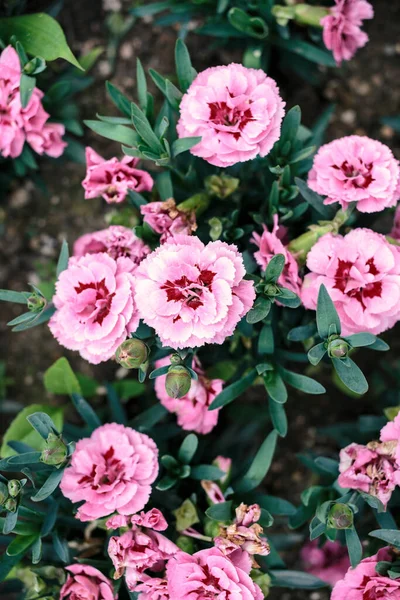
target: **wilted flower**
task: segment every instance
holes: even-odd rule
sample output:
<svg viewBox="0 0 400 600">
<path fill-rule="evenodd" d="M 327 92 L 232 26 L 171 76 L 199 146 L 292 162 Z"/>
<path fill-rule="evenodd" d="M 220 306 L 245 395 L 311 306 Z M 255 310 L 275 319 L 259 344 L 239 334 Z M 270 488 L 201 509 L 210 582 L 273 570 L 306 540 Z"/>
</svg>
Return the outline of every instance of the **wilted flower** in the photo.
<svg viewBox="0 0 400 600">
<path fill-rule="evenodd" d="M 153 178 L 146 172 L 135 167 L 139 161 L 135 157 L 124 156 L 120 162 L 116 157 L 106 160 L 104 159 L 90 147 L 86 147 L 86 176 L 82 183 L 85 190 L 85 199 L 91 199 L 101 196 L 105 199 L 107 203 L 119 203 L 125 200 L 129 190 L 133 190 L 139 192 L 152 190 L 153 184 Z"/>
<path fill-rule="evenodd" d="M 78 508 L 77 517 L 82 521 L 89 521 L 109 515 L 114 512 L 124 515 L 131 515 L 143 509 L 150 497 L 151 486 L 158 474 L 158 448 L 150 437 L 131 428 L 114 423 L 110 423 L 97 428 L 90 437 L 79 440 L 71 459 L 71 465 L 65 469 L 60 486 L 63 495 L 73 502 L 85 502 Z"/>
<path fill-rule="evenodd" d="M 227 66 L 211 67 L 198 74 L 180 103 L 180 117 L 177 127 L 179 138 L 201 136 L 201 141 L 190 149 L 191 154 L 202 158 L 213 165 L 224 167 L 252 159 L 258 155 L 265 157 L 279 138 L 285 103 L 281 98 L 276 83 L 261 70 L 247 68 L 242 65 L 233 63 Z"/>
<path fill-rule="evenodd" d="M 116 600 L 118 596 L 114 593 L 111 581 L 107 578 L 97 569 L 89 565 L 81 564 L 74 564 L 64 568 L 69 572 L 66 582 L 60 590 L 60 600 Z"/>
<path fill-rule="evenodd" d="M 159 578 L 155 577 L 148 577 L 147 579 L 135 587 L 135 592 L 139 594 L 139 600 L 170 600 L 168 589 L 168 583 L 166 579 Z"/>
<path fill-rule="evenodd" d="M 366 331 L 374 334 L 378 334 L 392 327 L 400 318 L 400 252 L 397 247 L 389 244 L 384 236 L 367 229 L 356 229 L 344 236 L 328 234 L 322 237 L 313 247 L 307 256 L 307 266 L 311 272 L 305 276 L 300 297 L 305 307 L 315 310 L 320 286 L 324 284 L 338 311 L 342 328 L 342 335 Z"/>
<path fill-rule="evenodd" d="M 324 204 L 339 203 L 344 210 L 352 202 L 356 202 L 356 207 L 358 211 L 367 213 L 378 212 L 395 205 L 400 197 L 399 179 L 400 173 L 399 163 L 394 157 L 390 149 L 380 142 L 364 136 L 353 135 L 335 140 L 321 147 L 314 158 L 313 167 L 309 173 L 308 186 L 314 191 L 325 196 Z"/>
<path fill-rule="evenodd" d="M 175 200 L 171 198 L 163 202 L 151 202 L 140 207 L 141 214 L 143 215 L 143 221 L 149 225 L 156 233 L 161 235 L 160 242 L 163 243 L 172 237 L 178 234 L 185 234 L 189 235 L 197 229 L 196 219 L 196 215 L 193 210 L 185 211 L 176 206 Z"/>
<path fill-rule="evenodd" d="M 201 480 L 201 485 L 208 497 L 212 504 L 216 504 L 225 502 L 225 498 L 223 493 L 221 489 L 217 483 L 213 481 L 205 480 Z"/>
<path fill-rule="evenodd" d="M 178 235 L 158 248 L 142 261 L 135 273 L 135 299 L 141 317 L 147 325 L 154 327 L 163 344 L 172 348 L 197 347 L 209 343 L 220 344 L 233 333 L 238 322 L 250 309 L 255 297 L 253 282 L 244 280 L 245 270 L 242 257 L 235 246 L 218 241 L 204 245 L 197 237 Z"/>
<path fill-rule="evenodd" d="M 236 523 L 243 526 L 247 527 L 251 525 L 259 520 L 261 516 L 261 510 L 259 504 L 254 504 L 249 506 L 243 503 L 242 503 L 235 509 L 236 519 Z"/>
</svg>

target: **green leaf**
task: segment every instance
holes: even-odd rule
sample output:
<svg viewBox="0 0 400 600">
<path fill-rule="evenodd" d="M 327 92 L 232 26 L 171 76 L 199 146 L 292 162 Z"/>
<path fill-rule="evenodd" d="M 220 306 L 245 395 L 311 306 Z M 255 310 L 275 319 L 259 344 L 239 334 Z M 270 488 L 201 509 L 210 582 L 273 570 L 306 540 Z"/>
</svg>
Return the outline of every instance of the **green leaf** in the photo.
<svg viewBox="0 0 400 600">
<path fill-rule="evenodd" d="M 376 338 L 375 342 L 367 347 L 367 349 L 378 351 L 388 351 L 390 348 L 388 344 L 379 338 Z"/>
<path fill-rule="evenodd" d="M 15 529 L 17 523 L 18 515 L 18 508 L 14 513 L 10 512 L 7 513 L 4 521 L 3 530 L 3 535 L 7 535 Z"/>
<path fill-rule="evenodd" d="M 266 281 L 272 282 L 276 282 L 280 275 L 281 275 L 285 265 L 285 258 L 283 254 L 277 254 L 272 257 L 267 266 L 265 272 L 264 277 Z"/>
<path fill-rule="evenodd" d="M 353 569 L 358 565 L 362 558 L 363 550 L 361 543 L 356 530 L 353 528 L 345 530 L 345 537 L 348 550 L 349 554 L 350 562 Z"/>
<path fill-rule="evenodd" d="M 47 440 L 49 434 L 52 433 L 59 435 L 54 423 L 49 415 L 45 412 L 36 412 L 26 417 L 30 424 L 39 434 L 44 440 Z"/>
<path fill-rule="evenodd" d="M 254 324 L 261 321 L 268 316 L 271 308 L 272 304 L 270 300 L 262 296 L 258 296 L 254 302 L 253 306 L 247 314 L 246 319 L 247 323 Z"/>
<path fill-rule="evenodd" d="M 171 175 L 169 171 L 165 171 L 157 175 L 156 180 L 156 187 L 162 201 L 168 200 L 168 199 L 173 197 L 174 193 L 173 192 L 173 188 L 172 184 Z"/>
<path fill-rule="evenodd" d="M 84 120 L 84 124 L 90 129 L 99 135 L 108 139 L 110 139 L 129 146 L 137 147 L 140 141 L 138 134 L 132 129 L 126 126 L 93 120 Z"/>
<path fill-rule="evenodd" d="M 290 341 L 303 341 L 308 339 L 314 337 L 317 332 L 316 326 L 314 322 L 313 322 L 306 325 L 297 327 L 290 330 L 286 338 Z"/>
<path fill-rule="evenodd" d="M 179 38 L 176 43 L 175 50 L 175 61 L 177 74 L 180 87 L 182 92 L 186 93 L 192 82 L 196 73 L 195 72 L 191 64 L 190 56 L 187 48 L 183 40 Z"/>
<path fill-rule="evenodd" d="M 113 385 L 116 391 L 120 398 L 124 402 L 130 400 L 131 398 L 135 398 L 141 396 L 144 392 L 146 388 L 144 384 L 139 382 L 135 379 L 124 379 L 113 382 Z"/>
<path fill-rule="evenodd" d="M 308 352 L 307 356 L 310 363 L 315 366 L 320 362 L 326 353 L 327 351 L 324 343 L 322 342 L 312 347 Z"/>
<path fill-rule="evenodd" d="M 85 422 L 92 431 L 102 425 L 99 418 L 88 402 L 78 393 L 72 393 L 71 398 L 75 408 Z"/>
<path fill-rule="evenodd" d="M 285 143 L 289 142 L 293 143 L 297 136 L 297 133 L 300 126 L 301 120 L 301 111 L 300 106 L 296 105 L 289 110 L 286 115 L 282 124 L 282 128 L 279 144 L 281 148 Z"/>
<path fill-rule="evenodd" d="M 21 304 L 27 304 L 27 299 L 31 294 L 31 292 L 18 292 L 9 290 L 5 290 L 1 289 L 0 292 L 0 301 L 11 302 Z"/>
<path fill-rule="evenodd" d="M 6 552 L 8 556 L 13 556 L 25 553 L 32 545 L 36 540 L 38 536 L 36 535 L 31 535 L 29 536 L 16 536 L 8 546 Z"/>
<path fill-rule="evenodd" d="M 222 470 L 217 467 L 213 465 L 197 465 L 191 467 L 190 478 L 198 480 L 203 480 L 217 481 L 221 479 L 226 474 Z"/>
<path fill-rule="evenodd" d="M 318 589 L 329 586 L 327 583 L 312 575 L 301 571 L 287 570 L 277 570 L 271 569 L 269 573 L 272 585 L 278 587 L 284 587 L 292 589 Z"/>
<path fill-rule="evenodd" d="M 0 38 L 8 42 L 13 35 L 22 45 L 27 53 L 33 56 L 39 56 L 48 61 L 52 61 L 58 58 L 63 58 L 82 71 L 82 68 L 78 61 L 73 54 L 67 43 L 63 30 L 56 20 L 47 14 L 43 13 L 38 13 L 34 14 L 24 15 L 13 17 L 9 17 L 0 19 Z"/>
<path fill-rule="evenodd" d="M 4 581 L 12 570 L 21 560 L 23 558 L 24 552 L 19 553 L 21 554 L 14 555 L 10 557 L 4 552 L 0 558 L 0 582 Z"/>
<path fill-rule="evenodd" d="M 349 342 L 350 345 L 355 348 L 358 347 L 370 346 L 375 343 L 376 339 L 377 339 L 375 335 L 370 333 L 364 332 L 362 333 L 358 333 L 345 337 L 344 339 Z"/>
<path fill-rule="evenodd" d="M 295 38 L 286 39 L 276 36 L 273 40 L 274 44 L 308 60 L 317 64 L 326 66 L 335 67 L 336 64 L 331 53 L 312 44 Z"/>
<path fill-rule="evenodd" d="M 274 350 L 274 336 L 272 327 L 270 323 L 268 323 L 263 325 L 258 339 L 258 343 L 257 350 L 260 355 L 267 354 L 273 354 Z"/>
<path fill-rule="evenodd" d="M 62 538 L 60 538 L 57 531 L 53 531 L 52 535 L 53 541 L 53 545 L 56 555 L 63 563 L 68 564 L 70 561 L 70 554 L 68 544 L 66 540 Z"/>
<path fill-rule="evenodd" d="M 308 187 L 305 181 L 295 176 L 295 182 L 299 190 L 301 195 L 320 216 L 324 219 L 328 220 L 332 218 L 334 213 L 331 206 L 324 205 L 324 199 L 319 195 Z"/>
<path fill-rule="evenodd" d="M 143 412 L 138 415 L 132 422 L 132 426 L 140 431 L 149 430 L 160 421 L 169 413 L 165 407 L 159 403 L 158 403 Z"/>
<path fill-rule="evenodd" d="M 230 24 L 239 31 L 245 34 L 258 39 L 263 39 L 268 36 L 269 30 L 267 23 L 260 17 L 252 17 L 243 10 L 237 7 L 232 7 L 228 13 L 228 19 Z"/>
<path fill-rule="evenodd" d="M 63 426 L 63 409 L 59 407 L 52 407 L 47 405 L 35 404 L 31 404 L 20 411 L 9 426 L 3 437 L 2 445 L 0 451 L 1 458 L 6 458 L 17 454 L 8 446 L 8 442 L 13 441 L 23 442 L 37 451 L 41 451 L 45 447 L 45 442 L 36 431 L 35 431 L 27 420 L 28 416 L 38 412 L 46 412 L 51 418 L 57 430 L 61 431 Z"/>
<path fill-rule="evenodd" d="M 269 398 L 269 412 L 274 429 L 276 430 L 281 437 L 286 437 L 288 429 L 288 423 L 284 405 L 276 402 Z"/>
<path fill-rule="evenodd" d="M 56 274 L 58 279 L 61 272 L 68 268 L 69 252 L 68 244 L 65 239 L 64 241 L 63 239 L 62 245 L 57 264 Z"/>
<path fill-rule="evenodd" d="M 396 547 L 400 549 L 400 531 L 393 529 L 380 529 L 378 530 L 374 530 L 369 533 L 369 536 L 376 538 Z"/>
<path fill-rule="evenodd" d="M 233 401 L 243 393 L 247 388 L 251 386 L 255 379 L 257 375 L 257 371 L 253 368 L 246 376 L 224 388 L 220 394 L 218 394 L 211 404 L 208 410 L 214 410 L 223 406 Z"/>
<path fill-rule="evenodd" d="M 177 478 L 169 475 L 165 475 L 156 485 L 156 489 L 160 491 L 165 491 L 172 488 L 177 482 Z"/>
<path fill-rule="evenodd" d="M 172 153 L 173 157 L 175 157 L 184 152 L 185 152 L 197 144 L 202 140 L 201 135 L 196 137 L 192 137 L 180 138 L 176 140 L 172 143 Z"/>
<path fill-rule="evenodd" d="M 36 78 L 29 76 L 22 72 L 20 80 L 20 99 L 22 108 L 25 108 L 28 104 L 36 84 Z"/>
<path fill-rule="evenodd" d="M 277 433 L 274 429 L 267 437 L 259 449 L 246 473 L 238 482 L 234 487 L 235 491 L 240 493 L 249 491 L 257 487 L 265 477 L 270 467 L 275 450 L 277 439 Z"/>
<path fill-rule="evenodd" d="M 81 389 L 78 380 L 71 367 L 68 361 L 65 357 L 61 357 L 50 367 L 44 372 L 44 385 L 47 391 L 54 394 L 66 394 L 70 395 L 74 393 L 81 394 Z"/>
<path fill-rule="evenodd" d="M 113 421 L 120 424 L 127 425 L 127 418 L 125 410 L 121 402 L 118 394 L 114 385 L 110 383 L 106 384 L 108 402 L 110 409 L 111 417 Z"/>
<path fill-rule="evenodd" d="M 322 394 L 326 392 L 326 389 L 320 383 L 313 379 L 307 376 L 292 372 L 282 368 L 280 371 L 282 377 L 285 382 L 295 388 L 305 393 L 310 394 Z"/>
<path fill-rule="evenodd" d="M 194 456 L 196 452 L 198 445 L 198 439 L 195 434 L 191 433 L 191 434 L 187 435 L 182 443 L 178 452 L 178 457 L 179 461 L 185 464 L 189 464 Z"/>
<path fill-rule="evenodd" d="M 350 358 L 346 358 L 346 362 L 340 359 L 332 358 L 332 363 L 339 378 L 345 385 L 348 389 L 357 394 L 365 394 L 368 390 L 368 383 L 364 375 L 357 365 Z"/>
<path fill-rule="evenodd" d="M 268 371 L 263 378 L 265 387 L 268 394 L 271 399 L 275 402 L 282 404 L 286 402 L 288 397 L 287 390 L 282 378 L 277 371 Z"/>
<path fill-rule="evenodd" d="M 324 457 L 317 457 L 314 462 L 323 471 L 336 478 L 339 474 L 339 470 L 338 461 L 330 458 Z"/>
<path fill-rule="evenodd" d="M 38 537 L 32 546 L 32 563 L 37 565 L 40 561 L 42 556 L 42 542 L 40 537 Z"/>
<path fill-rule="evenodd" d="M 206 515 L 211 519 L 217 521 L 230 521 L 232 514 L 232 500 L 223 502 L 210 506 L 206 511 Z"/>
<path fill-rule="evenodd" d="M 63 469 L 58 469 L 53 471 L 43 485 L 34 496 L 31 497 L 31 500 L 35 502 L 39 502 L 45 499 L 53 493 L 58 487 L 63 475 Z"/>
<path fill-rule="evenodd" d="M 137 132 L 142 139 L 151 150 L 159 156 L 162 153 L 164 153 L 164 149 L 159 140 L 153 131 L 149 122 L 146 116 L 135 103 L 131 103 L 131 114 L 134 126 Z"/>
<path fill-rule="evenodd" d="M 331 335 L 335 333 L 340 335 L 341 331 L 341 326 L 339 317 L 333 302 L 330 297 L 325 285 L 321 284 L 319 290 L 316 315 L 318 333 L 322 339 L 326 339 Z"/>
<path fill-rule="evenodd" d="M 122 113 L 128 117 L 131 117 L 131 103 L 129 99 L 115 86 L 108 81 L 107 80 L 106 85 L 107 91 L 111 99 L 115 105 Z"/>
<path fill-rule="evenodd" d="M 294 164 L 303 160 L 309 157 L 313 154 L 315 153 L 316 147 L 314 146 L 310 146 L 302 149 L 290 155 L 289 164 Z"/>
</svg>

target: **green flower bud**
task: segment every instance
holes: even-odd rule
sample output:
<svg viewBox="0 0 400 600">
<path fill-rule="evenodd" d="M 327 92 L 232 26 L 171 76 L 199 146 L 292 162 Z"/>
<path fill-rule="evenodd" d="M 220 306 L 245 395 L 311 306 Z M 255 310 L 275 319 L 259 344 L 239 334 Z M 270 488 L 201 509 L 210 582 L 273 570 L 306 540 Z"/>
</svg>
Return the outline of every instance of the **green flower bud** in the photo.
<svg viewBox="0 0 400 600">
<path fill-rule="evenodd" d="M 211 519 L 207 519 L 204 525 L 204 533 L 208 536 L 212 538 L 219 536 L 220 532 L 220 526 L 218 522 L 214 520 Z"/>
<path fill-rule="evenodd" d="M 169 397 L 176 399 L 185 396 L 189 392 L 191 385 L 191 377 L 189 372 L 184 366 L 180 365 L 174 365 L 169 368 L 166 378 L 165 383 L 165 389 Z"/>
<path fill-rule="evenodd" d="M 196 550 L 197 549 L 195 543 L 193 539 L 189 537 L 182 535 L 178 537 L 176 541 L 176 545 L 183 551 L 189 554 L 193 554 Z"/>
<path fill-rule="evenodd" d="M 328 343 L 328 354 L 330 358 L 339 358 L 337 359 L 345 358 L 348 354 L 350 347 L 348 343 L 344 340 L 340 338 L 336 338 Z"/>
<path fill-rule="evenodd" d="M 176 353 L 170 356 L 170 363 L 176 365 L 180 365 L 182 362 L 182 360 L 178 353 Z"/>
<path fill-rule="evenodd" d="M 197 523 L 199 523 L 199 519 L 197 513 L 196 508 L 190 499 L 186 499 L 178 509 L 172 512 L 176 518 L 176 529 L 179 531 L 183 531 L 188 528 Z"/>
<path fill-rule="evenodd" d="M 115 356 L 116 361 L 124 368 L 129 369 L 139 368 L 147 360 L 149 353 L 148 346 L 142 341 L 136 338 L 131 338 L 122 343 L 117 349 Z"/>
<path fill-rule="evenodd" d="M 30 311 L 33 312 L 37 313 L 43 310 L 47 303 L 45 298 L 37 293 L 36 292 L 29 296 L 29 297 L 27 301 L 27 306 Z"/>
<path fill-rule="evenodd" d="M 232 177 L 228 175 L 212 175 L 205 178 L 205 187 L 208 193 L 215 196 L 220 199 L 224 199 L 226 198 L 235 192 L 239 185 L 240 181 L 239 179 Z"/>
<path fill-rule="evenodd" d="M 58 467 L 62 466 L 65 462 L 67 457 L 68 451 L 67 447 L 62 438 L 62 437 L 57 435 L 53 433 L 49 433 L 46 442 L 46 446 L 42 452 L 40 460 L 44 463 L 48 465 L 52 465 Z"/>
<path fill-rule="evenodd" d="M 7 485 L 2 482 L 0 482 L 0 506 L 4 506 L 5 503 L 9 495 Z"/>
<path fill-rule="evenodd" d="M 255 569 L 250 572 L 251 579 L 261 588 L 265 599 L 269 594 L 271 583 L 271 579 L 269 575 L 258 570 Z"/>
<path fill-rule="evenodd" d="M 9 494 L 12 498 L 16 498 L 20 493 L 22 488 L 22 486 L 19 480 L 13 479 L 8 482 L 8 490 Z"/>
<path fill-rule="evenodd" d="M 264 293 L 268 296 L 272 297 L 278 295 L 279 293 L 279 287 L 272 283 L 268 283 L 270 284 L 265 285 L 264 289 Z"/>
<path fill-rule="evenodd" d="M 15 512 L 16 510 L 18 505 L 16 500 L 13 498 L 9 497 L 4 504 L 4 508 L 9 512 Z"/>
<path fill-rule="evenodd" d="M 337 503 L 332 506 L 328 514 L 327 521 L 328 527 L 332 529 L 337 529 L 339 530 L 352 528 L 353 524 L 354 516 L 352 511 L 350 507 L 346 504 L 341 503 Z"/>
</svg>

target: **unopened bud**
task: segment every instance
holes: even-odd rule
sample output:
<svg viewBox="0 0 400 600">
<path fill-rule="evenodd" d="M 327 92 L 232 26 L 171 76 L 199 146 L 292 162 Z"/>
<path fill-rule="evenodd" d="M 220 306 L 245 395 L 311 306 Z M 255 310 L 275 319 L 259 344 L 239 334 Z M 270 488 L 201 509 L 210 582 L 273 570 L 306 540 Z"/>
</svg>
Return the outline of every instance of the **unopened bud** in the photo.
<svg viewBox="0 0 400 600">
<path fill-rule="evenodd" d="M 329 357 L 334 358 L 345 358 L 348 354 L 350 347 L 348 343 L 344 340 L 340 338 L 336 338 L 329 342 L 328 347 L 328 353 Z"/>
<path fill-rule="evenodd" d="M 42 452 L 40 460 L 44 463 L 48 465 L 52 465 L 58 467 L 64 464 L 66 460 L 68 452 L 68 449 L 61 436 L 59 436 L 51 432 L 48 436 L 46 442 L 46 446 Z"/>
<path fill-rule="evenodd" d="M 203 192 L 201 192 L 194 195 L 177 205 L 177 209 L 181 212 L 187 213 L 191 213 L 196 216 L 200 215 L 206 211 L 210 203 L 210 198 L 208 194 Z M 197 226 L 193 229 L 196 230 Z"/>
<path fill-rule="evenodd" d="M 117 349 L 115 356 L 116 361 L 124 368 L 129 369 L 139 368 L 147 360 L 149 353 L 148 346 L 142 341 L 136 338 L 131 338 L 123 342 Z"/>
<path fill-rule="evenodd" d="M 268 296 L 275 296 L 279 294 L 279 288 L 275 284 L 269 283 L 271 284 L 267 284 L 264 288 L 264 293 Z"/>
<path fill-rule="evenodd" d="M 46 305 L 46 299 L 42 296 L 35 292 L 30 296 L 29 297 L 27 301 L 27 305 L 28 309 L 32 312 L 39 312 L 43 310 Z"/>
<path fill-rule="evenodd" d="M 3 506 L 5 503 L 9 495 L 8 489 L 6 485 L 2 482 L 0 482 L 0 506 Z"/>
<path fill-rule="evenodd" d="M 193 554 L 195 552 L 196 548 L 195 542 L 194 542 L 192 538 L 185 536 L 182 535 L 178 537 L 176 541 L 176 545 L 183 551 L 189 554 Z"/>
<path fill-rule="evenodd" d="M 235 192 L 239 185 L 240 181 L 239 179 L 232 177 L 228 175 L 210 175 L 205 180 L 205 187 L 208 192 L 213 195 L 223 200 Z"/>
<path fill-rule="evenodd" d="M 179 531 L 183 531 L 189 528 L 193 525 L 200 522 L 199 520 L 195 506 L 190 499 L 186 499 L 179 508 L 172 512 L 176 518 L 176 529 Z"/>
<path fill-rule="evenodd" d="M 8 482 L 8 490 L 9 494 L 12 498 L 16 498 L 19 494 L 21 492 L 22 486 L 19 480 L 13 479 Z"/>
<path fill-rule="evenodd" d="M 328 527 L 334 529 L 342 530 L 343 529 L 348 529 L 352 527 L 354 518 L 353 513 L 351 509 L 348 505 L 342 503 L 338 503 L 333 505 L 328 514 L 327 523 Z"/>
<path fill-rule="evenodd" d="M 166 377 L 165 384 L 165 389 L 169 397 L 176 399 L 181 398 L 186 395 L 189 391 L 191 386 L 191 377 L 189 372 L 184 366 L 180 365 L 175 365 L 170 367 Z"/>
<path fill-rule="evenodd" d="M 8 498 L 5 503 L 4 506 L 5 509 L 10 512 L 15 512 L 17 508 L 17 500 L 16 502 L 15 498 Z"/>
<path fill-rule="evenodd" d="M 271 583 L 271 579 L 269 575 L 257 569 L 251 571 L 250 575 L 253 581 L 260 587 L 265 599 L 269 594 Z"/>
<path fill-rule="evenodd" d="M 204 529 L 204 533 L 208 536 L 214 539 L 215 537 L 219 536 L 220 532 L 220 526 L 218 522 L 214 520 L 210 519 L 205 520 Z"/>
</svg>

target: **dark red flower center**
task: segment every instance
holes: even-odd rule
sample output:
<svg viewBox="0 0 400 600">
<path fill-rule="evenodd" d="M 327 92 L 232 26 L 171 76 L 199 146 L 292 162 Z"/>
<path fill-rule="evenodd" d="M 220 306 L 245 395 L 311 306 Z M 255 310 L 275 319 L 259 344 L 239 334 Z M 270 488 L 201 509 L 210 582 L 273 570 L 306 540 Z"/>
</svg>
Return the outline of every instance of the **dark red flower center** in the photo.
<svg viewBox="0 0 400 600">
<path fill-rule="evenodd" d="M 233 131 L 229 131 L 236 139 L 240 139 L 240 133 L 247 124 L 248 123 L 255 120 L 253 117 L 252 112 L 248 104 L 241 106 L 230 107 L 227 102 L 217 102 L 209 103 L 210 115 L 210 121 L 217 126 L 230 127 L 234 129 Z"/>
<path fill-rule="evenodd" d="M 339 166 L 333 164 L 333 168 L 337 169 L 342 171 L 346 178 L 351 181 L 353 187 L 358 188 L 366 189 L 374 180 L 372 176 L 372 163 L 364 163 L 362 159 L 358 159 L 358 165 L 356 166 L 351 164 L 346 160 Z"/>
<path fill-rule="evenodd" d="M 123 471 L 121 461 L 114 456 L 115 451 L 112 445 L 102 456 L 105 462 L 98 464 L 93 464 L 92 469 L 89 475 L 85 475 L 78 480 L 78 485 L 85 484 L 89 484 L 91 488 L 95 490 L 104 485 L 109 485 L 121 478 Z M 98 477 L 98 469 L 104 470 L 104 474 Z"/>
<path fill-rule="evenodd" d="M 377 281 L 365 284 L 365 285 L 345 291 L 348 283 L 351 278 L 350 273 L 353 263 L 349 261 L 338 259 L 338 266 L 335 275 L 335 283 L 334 287 L 350 297 L 354 298 L 360 302 L 364 311 L 366 307 L 363 300 L 366 298 L 380 297 L 382 292 L 382 285 L 381 281 Z M 372 275 L 379 275 L 379 272 L 372 257 L 366 261 L 366 266 L 368 266 L 368 273 Z"/>
<path fill-rule="evenodd" d="M 99 282 L 93 282 L 85 284 L 80 282 L 74 289 L 79 294 L 90 289 L 95 290 L 96 294 L 95 297 L 88 306 L 88 310 L 91 314 L 93 322 L 102 325 L 103 321 L 108 315 L 110 311 L 112 300 L 116 293 L 110 293 L 105 283 L 105 278 Z"/>
<path fill-rule="evenodd" d="M 196 281 L 190 281 L 185 275 L 180 278 L 173 281 L 167 280 L 164 285 L 161 286 L 161 289 L 165 290 L 167 295 L 167 301 L 182 301 L 189 307 L 195 310 L 203 305 L 202 295 L 204 290 L 209 288 L 210 292 L 215 273 L 209 270 L 205 269 L 201 271 Z"/>
</svg>

